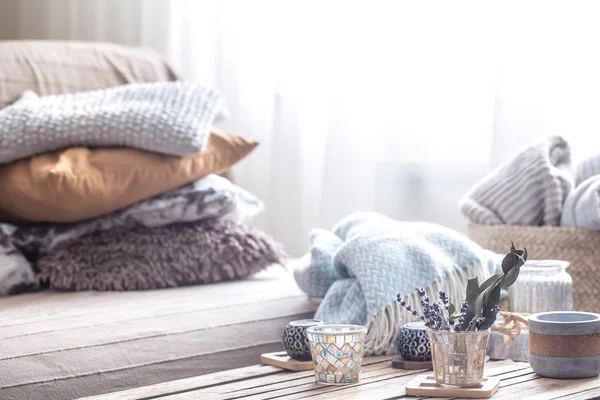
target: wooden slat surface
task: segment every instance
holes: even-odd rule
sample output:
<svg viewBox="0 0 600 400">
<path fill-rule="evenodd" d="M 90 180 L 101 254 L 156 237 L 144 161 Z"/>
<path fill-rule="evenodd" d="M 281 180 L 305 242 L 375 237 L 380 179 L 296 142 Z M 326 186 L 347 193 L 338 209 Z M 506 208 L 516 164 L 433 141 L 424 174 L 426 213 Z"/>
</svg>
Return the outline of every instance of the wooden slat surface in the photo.
<svg viewBox="0 0 600 400">
<path fill-rule="evenodd" d="M 422 370 L 404 370 L 391 368 L 391 357 L 381 356 L 365 358 L 360 384 L 346 386 L 329 386 L 315 384 L 313 371 L 291 372 L 268 366 L 254 366 L 145 387 L 93 398 L 94 399 L 119 400 L 159 399 L 176 400 L 188 399 L 223 400 L 312 399 L 353 399 L 386 400 L 412 398 L 405 395 L 404 386 L 416 376 L 427 372 Z M 536 399 L 540 400 L 563 399 L 575 400 L 588 399 L 600 396 L 600 379 L 560 380 L 545 378 L 536 375 L 527 363 L 518 363 L 510 361 L 499 361 L 486 363 L 485 375 L 501 378 L 500 389 L 492 399 Z"/>
</svg>

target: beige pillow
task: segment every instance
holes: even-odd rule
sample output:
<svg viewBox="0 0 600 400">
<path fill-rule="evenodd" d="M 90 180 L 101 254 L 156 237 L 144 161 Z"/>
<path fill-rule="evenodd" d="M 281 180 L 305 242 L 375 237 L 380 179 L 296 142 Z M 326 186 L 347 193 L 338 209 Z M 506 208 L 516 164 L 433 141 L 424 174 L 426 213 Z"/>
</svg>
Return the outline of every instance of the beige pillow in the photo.
<svg viewBox="0 0 600 400">
<path fill-rule="evenodd" d="M 177 80 L 177 76 L 160 55 L 152 50 L 99 42 L 47 41 L 0 41 L 0 109 L 16 100 L 28 89 L 40 95 L 58 94 L 94 90 L 132 83 L 136 83 Z"/>
<path fill-rule="evenodd" d="M 259 143 L 213 129 L 206 148 L 202 153 L 181 157 L 164 155 L 126 148 L 110 148 L 92 149 L 77 147 L 41 155 L 0 166 L 0 214 L 5 221 L 72 222 L 99 216 L 175 188 L 213 173 L 223 173 L 252 151 Z"/>
</svg>

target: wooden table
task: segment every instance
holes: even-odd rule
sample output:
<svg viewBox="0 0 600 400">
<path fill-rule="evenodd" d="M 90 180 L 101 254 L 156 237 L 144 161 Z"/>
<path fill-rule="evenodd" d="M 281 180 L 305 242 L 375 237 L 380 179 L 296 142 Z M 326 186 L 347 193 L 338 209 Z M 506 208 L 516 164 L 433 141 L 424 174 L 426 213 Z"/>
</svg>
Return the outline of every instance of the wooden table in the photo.
<svg viewBox="0 0 600 400">
<path fill-rule="evenodd" d="M 346 386 L 327 386 L 315 384 L 313 371 L 292 372 L 269 366 L 260 365 L 226 371 L 175 381 L 94 397 L 93 399 L 117 400 L 160 399 L 176 400 L 185 399 L 241 399 L 245 400 L 266 399 L 364 399 L 368 400 L 414 398 L 405 395 L 404 386 L 417 375 L 427 372 L 423 371 L 392 369 L 390 357 L 369 357 L 364 360 L 360 384 Z M 588 399 L 600 396 L 600 379 L 562 380 L 543 378 L 535 374 L 527 363 L 518 363 L 510 361 L 487 362 L 485 369 L 485 376 L 495 376 L 501 379 L 500 388 L 493 398 L 514 400 L 537 399 L 543 400 L 560 399 Z"/>
</svg>

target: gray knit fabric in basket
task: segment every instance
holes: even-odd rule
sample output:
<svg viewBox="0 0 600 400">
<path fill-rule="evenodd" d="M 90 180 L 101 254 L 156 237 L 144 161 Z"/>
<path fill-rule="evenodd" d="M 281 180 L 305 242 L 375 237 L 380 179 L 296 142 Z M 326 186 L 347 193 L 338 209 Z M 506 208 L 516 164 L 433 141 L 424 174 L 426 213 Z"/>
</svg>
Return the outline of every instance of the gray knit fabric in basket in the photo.
<svg viewBox="0 0 600 400">
<path fill-rule="evenodd" d="M 563 203 L 573 186 L 573 176 L 570 168 L 571 156 L 569 145 L 562 137 L 554 136 L 541 143 L 531 146 L 520 152 L 512 159 L 491 172 L 473 187 L 460 202 L 461 212 L 472 222 L 489 225 L 497 224 L 520 225 L 559 225 Z"/>
<path fill-rule="evenodd" d="M 223 98 L 213 90 L 192 82 L 156 82 L 158 83 L 134 84 L 85 92 L 38 97 L 35 93 L 28 91 L 16 102 L 0 111 L 0 163 L 6 163 L 37 154 L 74 146 L 103 147 L 114 146 L 129 147 L 172 155 L 181 155 L 198 153 L 204 149 L 213 121 L 223 113 Z"/>
<path fill-rule="evenodd" d="M 600 175 L 594 175 L 579 184 L 570 194 L 565 201 L 561 218 L 561 226 L 586 229 L 600 231 Z"/>
<path fill-rule="evenodd" d="M 599 154 L 584 159 L 577 164 L 575 171 L 575 183 L 577 186 L 579 185 L 591 177 L 596 175 L 600 175 L 600 154 Z"/>
</svg>

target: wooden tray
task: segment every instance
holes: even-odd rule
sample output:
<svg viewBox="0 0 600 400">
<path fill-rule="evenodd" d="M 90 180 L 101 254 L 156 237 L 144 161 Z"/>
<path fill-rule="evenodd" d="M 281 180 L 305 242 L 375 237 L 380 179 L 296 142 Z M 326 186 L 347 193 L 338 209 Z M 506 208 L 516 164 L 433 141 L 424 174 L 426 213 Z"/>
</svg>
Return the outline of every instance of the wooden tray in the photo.
<svg viewBox="0 0 600 400">
<path fill-rule="evenodd" d="M 261 362 L 265 364 L 278 367 L 289 370 L 295 371 L 299 371 L 312 370 L 314 367 L 313 361 L 306 361 L 306 362 L 295 360 L 289 357 L 285 351 L 280 352 L 266 353 L 261 355 Z"/>
<path fill-rule="evenodd" d="M 500 380 L 492 377 L 488 378 L 484 377 L 481 386 L 465 388 L 451 386 L 441 385 L 437 383 L 432 375 L 419 375 L 409 382 L 406 387 L 406 394 L 410 396 L 443 397 L 479 398 L 490 398 L 497 392 Z"/>
<path fill-rule="evenodd" d="M 403 359 L 401 355 L 396 355 L 392 357 L 392 367 L 398 369 L 416 370 L 423 369 L 432 369 L 432 361 L 407 361 Z"/>
</svg>

